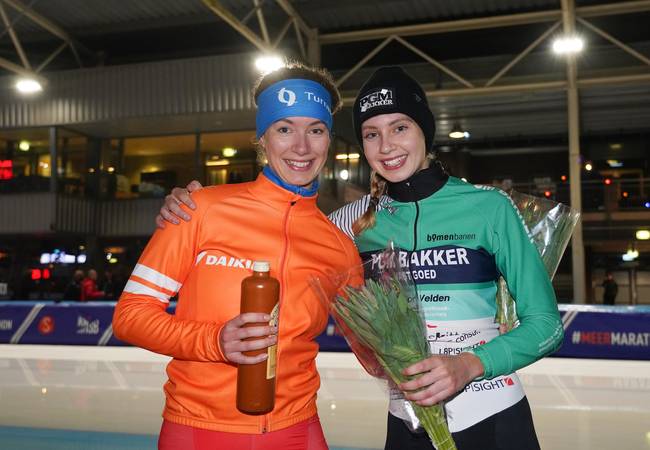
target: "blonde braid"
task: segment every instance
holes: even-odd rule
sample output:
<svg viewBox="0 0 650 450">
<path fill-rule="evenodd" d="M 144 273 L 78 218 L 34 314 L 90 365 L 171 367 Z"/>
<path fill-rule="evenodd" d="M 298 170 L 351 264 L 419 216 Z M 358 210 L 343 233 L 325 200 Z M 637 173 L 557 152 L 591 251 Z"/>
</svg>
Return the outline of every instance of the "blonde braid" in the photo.
<svg viewBox="0 0 650 450">
<path fill-rule="evenodd" d="M 352 229 L 353 233 L 357 236 L 367 229 L 372 228 L 375 224 L 376 221 L 375 214 L 380 198 L 385 192 L 387 183 L 385 179 L 379 175 L 374 171 L 372 171 L 370 179 L 370 202 L 368 207 L 364 214 L 357 219 L 353 224 Z"/>
</svg>

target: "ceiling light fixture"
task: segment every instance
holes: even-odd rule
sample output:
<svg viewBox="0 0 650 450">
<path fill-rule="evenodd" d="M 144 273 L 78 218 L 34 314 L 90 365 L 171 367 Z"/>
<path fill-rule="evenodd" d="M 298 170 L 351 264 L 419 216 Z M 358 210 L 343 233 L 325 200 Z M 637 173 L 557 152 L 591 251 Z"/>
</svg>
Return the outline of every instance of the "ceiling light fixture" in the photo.
<svg viewBox="0 0 650 450">
<path fill-rule="evenodd" d="M 43 90 L 42 84 L 37 80 L 33 78 L 20 78 L 15 85 L 15 87 L 20 93 L 25 94 L 33 94 L 39 92 Z"/>
<path fill-rule="evenodd" d="M 255 62 L 256 68 L 264 75 L 279 69 L 285 67 L 285 63 L 283 59 L 276 55 L 265 55 L 257 58 Z"/>
<path fill-rule="evenodd" d="M 607 161 L 606 159 L 607 164 L 612 168 L 619 168 L 624 166 L 622 165 L 624 165 L 622 161 L 612 159 L 608 159 Z"/>
<path fill-rule="evenodd" d="M 459 124 L 457 122 L 452 128 L 452 129 L 449 134 L 449 137 L 453 139 L 468 139 L 470 135 L 468 131 L 463 131 Z"/>
<path fill-rule="evenodd" d="M 629 248 L 626 253 L 622 255 L 622 259 L 625 261 L 630 262 L 628 261 L 633 261 L 639 257 L 639 251 L 633 248 Z"/>
<path fill-rule="evenodd" d="M 23 140 L 19 142 L 19 149 L 22 151 L 27 151 L 30 149 L 30 145 L 29 141 Z"/>
<path fill-rule="evenodd" d="M 222 155 L 225 157 L 233 157 L 237 154 L 237 150 L 231 147 L 227 147 L 222 149 Z"/>
<path fill-rule="evenodd" d="M 579 52 L 584 49 L 584 43 L 583 39 L 578 36 L 564 36 L 556 39 L 553 43 L 553 51 L 557 54 L 574 54 Z"/>
<path fill-rule="evenodd" d="M 214 161 L 208 161 L 204 164 L 209 167 L 216 166 L 221 166 L 228 165 L 231 163 L 227 160 L 218 160 Z"/>
</svg>

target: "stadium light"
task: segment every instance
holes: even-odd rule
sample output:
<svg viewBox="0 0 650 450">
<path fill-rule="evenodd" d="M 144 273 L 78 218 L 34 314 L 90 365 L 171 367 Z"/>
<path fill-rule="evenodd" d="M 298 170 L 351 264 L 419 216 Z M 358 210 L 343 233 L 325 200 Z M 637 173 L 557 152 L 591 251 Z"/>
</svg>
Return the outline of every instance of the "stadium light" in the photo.
<svg viewBox="0 0 650 450">
<path fill-rule="evenodd" d="M 266 55 L 268 56 L 263 56 L 256 59 L 255 64 L 256 68 L 264 75 L 279 69 L 285 66 L 284 60 L 278 56 L 272 55 Z"/>
<path fill-rule="evenodd" d="M 580 52 L 584 49 L 584 41 L 578 36 L 565 36 L 557 39 L 553 42 L 553 51 L 557 54 L 574 54 Z"/>
<path fill-rule="evenodd" d="M 33 94 L 39 92 L 43 90 L 42 84 L 38 80 L 31 78 L 21 78 L 16 82 L 15 87 L 20 93 L 25 94 Z"/>
</svg>

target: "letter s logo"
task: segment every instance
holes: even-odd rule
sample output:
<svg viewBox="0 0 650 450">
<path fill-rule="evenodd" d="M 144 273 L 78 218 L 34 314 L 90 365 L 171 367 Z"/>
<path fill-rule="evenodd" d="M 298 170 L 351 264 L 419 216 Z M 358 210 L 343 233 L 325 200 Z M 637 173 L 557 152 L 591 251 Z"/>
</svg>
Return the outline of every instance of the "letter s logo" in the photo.
<svg viewBox="0 0 650 450">
<path fill-rule="evenodd" d="M 296 94 L 291 90 L 284 88 L 282 88 L 278 93 L 278 101 L 289 106 L 293 106 L 296 102 Z"/>
</svg>

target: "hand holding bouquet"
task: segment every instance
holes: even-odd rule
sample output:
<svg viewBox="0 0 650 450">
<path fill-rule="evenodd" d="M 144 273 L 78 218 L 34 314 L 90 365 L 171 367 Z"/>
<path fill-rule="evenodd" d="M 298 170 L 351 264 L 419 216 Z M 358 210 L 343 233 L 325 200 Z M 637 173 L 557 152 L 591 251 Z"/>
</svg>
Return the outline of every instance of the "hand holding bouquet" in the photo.
<svg viewBox="0 0 650 450">
<path fill-rule="evenodd" d="M 361 288 L 343 286 L 341 295 L 336 296 L 333 300 L 325 295 L 317 280 L 315 284 L 321 298 L 330 305 L 330 310 L 340 329 L 357 357 L 369 373 L 374 375 L 383 374 L 397 385 L 412 378 L 402 374 L 404 369 L 429 357 L 430 353 L 425 333 L 425 324 L 409 274 L 400 270 L 398 259 L 394 250 L 388 250 L 381 256 L 384 268 L 377 282 L 369 278 Z M 426 407 L 412 403 L 413 410 L 437 450 L 456 450 L 455 445 L 448 428 L 442 403 Z"/>
</svg>

